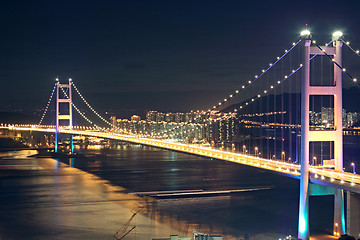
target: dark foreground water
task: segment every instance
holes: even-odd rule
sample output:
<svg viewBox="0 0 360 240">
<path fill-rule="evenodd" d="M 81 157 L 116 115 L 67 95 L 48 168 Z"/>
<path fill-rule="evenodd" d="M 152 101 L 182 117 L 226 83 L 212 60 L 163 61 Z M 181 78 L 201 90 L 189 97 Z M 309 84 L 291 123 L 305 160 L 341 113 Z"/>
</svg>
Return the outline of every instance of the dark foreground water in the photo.
<svg viewBox="0 0 360 240">
<path fill-rule="evenodd" d="M 285 177 L 261 170 L 232 163 L 149 147 L 129 144 L 121 144 L 108 149 L 98 147 L 77 150 L 84 155 L 73 159 L 57 159 L 28 157 L 37 151 L 0 152 L 0 239 L 115 239 L 111 236 L 123 226 L 132 215 L 132 211 L 143 208 L 130 225 L 137 227 L 124 239 L 149 239 L 157 237 L 167 237 L 171 234 L 177 234 L 181 236 L 192 236 L 192 229 L 209 233 L 223 234 L 224 239 L 241 239 L 247 235 L 252 239 L 277 239 L 289 234 L 295 235 L 297 231 L 298 205 L 298 180 Z M 328 197 L 318 197 L 311 200 L 311 230 L 331 231 L 332 213 L 332 199 Z M 252 189 L 257 191 L 241 192 L 218 196 L 210 195 L 162 198 L 148 197 L 152 194 L 160 194 L 166 191 L 188 192 L 192 190 L 215 191 Z"/>
</svg>

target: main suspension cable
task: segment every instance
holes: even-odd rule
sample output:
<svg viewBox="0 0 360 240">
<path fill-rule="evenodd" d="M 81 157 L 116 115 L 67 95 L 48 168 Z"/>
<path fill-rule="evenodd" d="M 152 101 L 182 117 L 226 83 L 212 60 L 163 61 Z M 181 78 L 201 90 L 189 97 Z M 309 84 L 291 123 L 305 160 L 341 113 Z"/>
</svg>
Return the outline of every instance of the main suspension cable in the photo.
<svg viewBox="0 0 360 240">
<path fill-rule="evenodd" d="M 96 124 L 94 123 L 89 119 L 77 108 L 75 104 L 71 101 L 71 104 L 78 113 L 88 122 L 93 125 L 97 128 L 103 130 L 104 130 L 104 129 L 100 127 Z M 63 87 L 60 86 L 61 89 L 64 94 L 64 95 L 68 100 L 69 98 L 69 97 L 63 88 Z"/>
<path fill-rule="evenodd" d="M 360 56 L 360 50 L 356 50 L 354 49 L 350 46 L 350 42 L 347 41 L 346 43 L 343 39 L 340 40 L 348 47 L 358 56 Z"/>
<path fill-rule="evenodd" d="M 328 56 L 326 57 L 334 63 L 332 64 L 334 64 L 339 68 L 356 84 L 360 87 L 359 83 L 357 83 L 357 79 L 353 77 L 345 70 L 347 69 L 341 66 L 336 62 L 334 58 L 330 58 L 332 57 L 330 55 L 326 53 L 325 49 L 323 49 L 317 44 L 313 40 L 313 44 L 314 44 L 323 52 L 325 56 Z"/>
<path fill-rule="evenodd" d="M 107 124 L 114 128 L 118 129 L 117 127 L 108 121 L 104 118 L 95 110 L 94 109 L 86 100 L 80 92 L 74 83 L 72 83 L 73 86 L 76 91 L 80 97 L 83 101 L 89 108 L 94 114 Z"/>
<path fill-rule="evenodd" d="M 43 113 L 41 118 L 37 126 L 39 127 L 41 124 L 47 112 L 53 96 L 56 88 L 56 84 L 54 84 L 54 87 L 51 94 L 46 106 Z"/>
<path fill-rule="evenodd" d="M 268 68 L 267 69 L 263 69 L 261 73 L 259 75 L 255 75 L 255 77 L 253 80 L 249 80 L 245 85 L 241 86 L 240 90 L 236 90 L 235 92 L 231 94 L 226 98 L 224 98 L 224 100 L 219 102 L 218 104 L 213 106 L 212 109 L 208 109 L 208 113 L 209 112 L 218 108 L 230 100 L 235 96 L 240 93 L 240 91 L 245 89 L 261 77 L 273 67 L 289 53 L 301 42 L 301 39 L 296 42 L 295 44 L 295 41 L 292 45 L 292 47 L 284 51 L 286 52 L 280 57 L 277 57 L 277 59 L 274 63 L 270 63 Z"/>
</svg>

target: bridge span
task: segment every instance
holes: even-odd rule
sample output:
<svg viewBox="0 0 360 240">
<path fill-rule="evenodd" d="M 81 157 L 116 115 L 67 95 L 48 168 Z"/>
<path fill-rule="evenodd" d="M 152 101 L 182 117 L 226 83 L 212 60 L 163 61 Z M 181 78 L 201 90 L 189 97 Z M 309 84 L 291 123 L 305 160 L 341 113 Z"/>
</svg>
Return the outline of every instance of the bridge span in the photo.
<svg viewBox="0 0 360 240">
<path fill-rule="evenodd" d="M 233 152 L 225 151 L 218 149 L 209 147 L 205 147 L 198 144 L 188 144 L 166 140 L 148 138 L 135 135 L 118 134 L 118 133 L 87 130 L 73 130 L 60 128 L 58 133 L 73 135 L 78 135 L 90 137 L 96 137 L 122 141 L 166 149 L 205 157 L 227 161 L 257 168 L 283 175 L 289 177 L 300 179 L 301 164 L 290 163 L 279 160 L 274 160 Z M 309 179 L 311 183 L 334 188 L 346 190 L 360 194 L 360 175 L 347 172 L 339 172 L 332 169 L 324 168 L 319 168 L 310 166 L 309 171 L 310 172 Z M 17 131 L 34 131 L 51 133 L 55 133 L 55 128 L 45 128 L 34 126 L 15 126 L 1 126 L 0 129 L 5 129 Z"/>
</svg>

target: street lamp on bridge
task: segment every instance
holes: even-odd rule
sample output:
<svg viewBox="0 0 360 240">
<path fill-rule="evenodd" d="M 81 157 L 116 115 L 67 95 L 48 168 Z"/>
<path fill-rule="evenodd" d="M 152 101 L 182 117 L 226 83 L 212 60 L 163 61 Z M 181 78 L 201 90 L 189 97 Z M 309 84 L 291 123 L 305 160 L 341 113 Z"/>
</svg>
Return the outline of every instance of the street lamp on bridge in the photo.
<svg viewBox="0 0 360 240">
<path fill-rule="evenodd" d="M 313 158 L 312 165 L 314 165 L 312 166 L 317 165 L 317 157 L 315 155 Z"/>
<path fill-rule="evenodd" d="M 352 162 L 351 165 L 353 168 L 353 174 L 356 174 L 355 164 L 356 163 Z"/>
</svg>

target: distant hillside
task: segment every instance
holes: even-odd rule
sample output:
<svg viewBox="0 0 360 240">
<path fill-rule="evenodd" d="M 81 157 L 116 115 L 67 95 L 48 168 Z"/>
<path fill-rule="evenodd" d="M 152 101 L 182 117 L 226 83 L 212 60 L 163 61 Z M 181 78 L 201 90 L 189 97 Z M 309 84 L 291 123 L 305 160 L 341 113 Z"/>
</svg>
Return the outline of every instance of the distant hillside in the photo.
<svg viewBox="0 0 360 240">
<path fill-rule="evenodd" d="M 9 123 L 26 124 L 37 124 L 39 120 L 39 117 L 15 112 L 0 112 L 0 123 L 4 123 L 9 124 Z"/>
<path fill-rule="evenodd" d="M 358 87 L 351 87 L 353 88 L 343 90 L 343 105 L 345 109 L 349 112 L 360 112 L 360 88 Z"/>
</svg>

